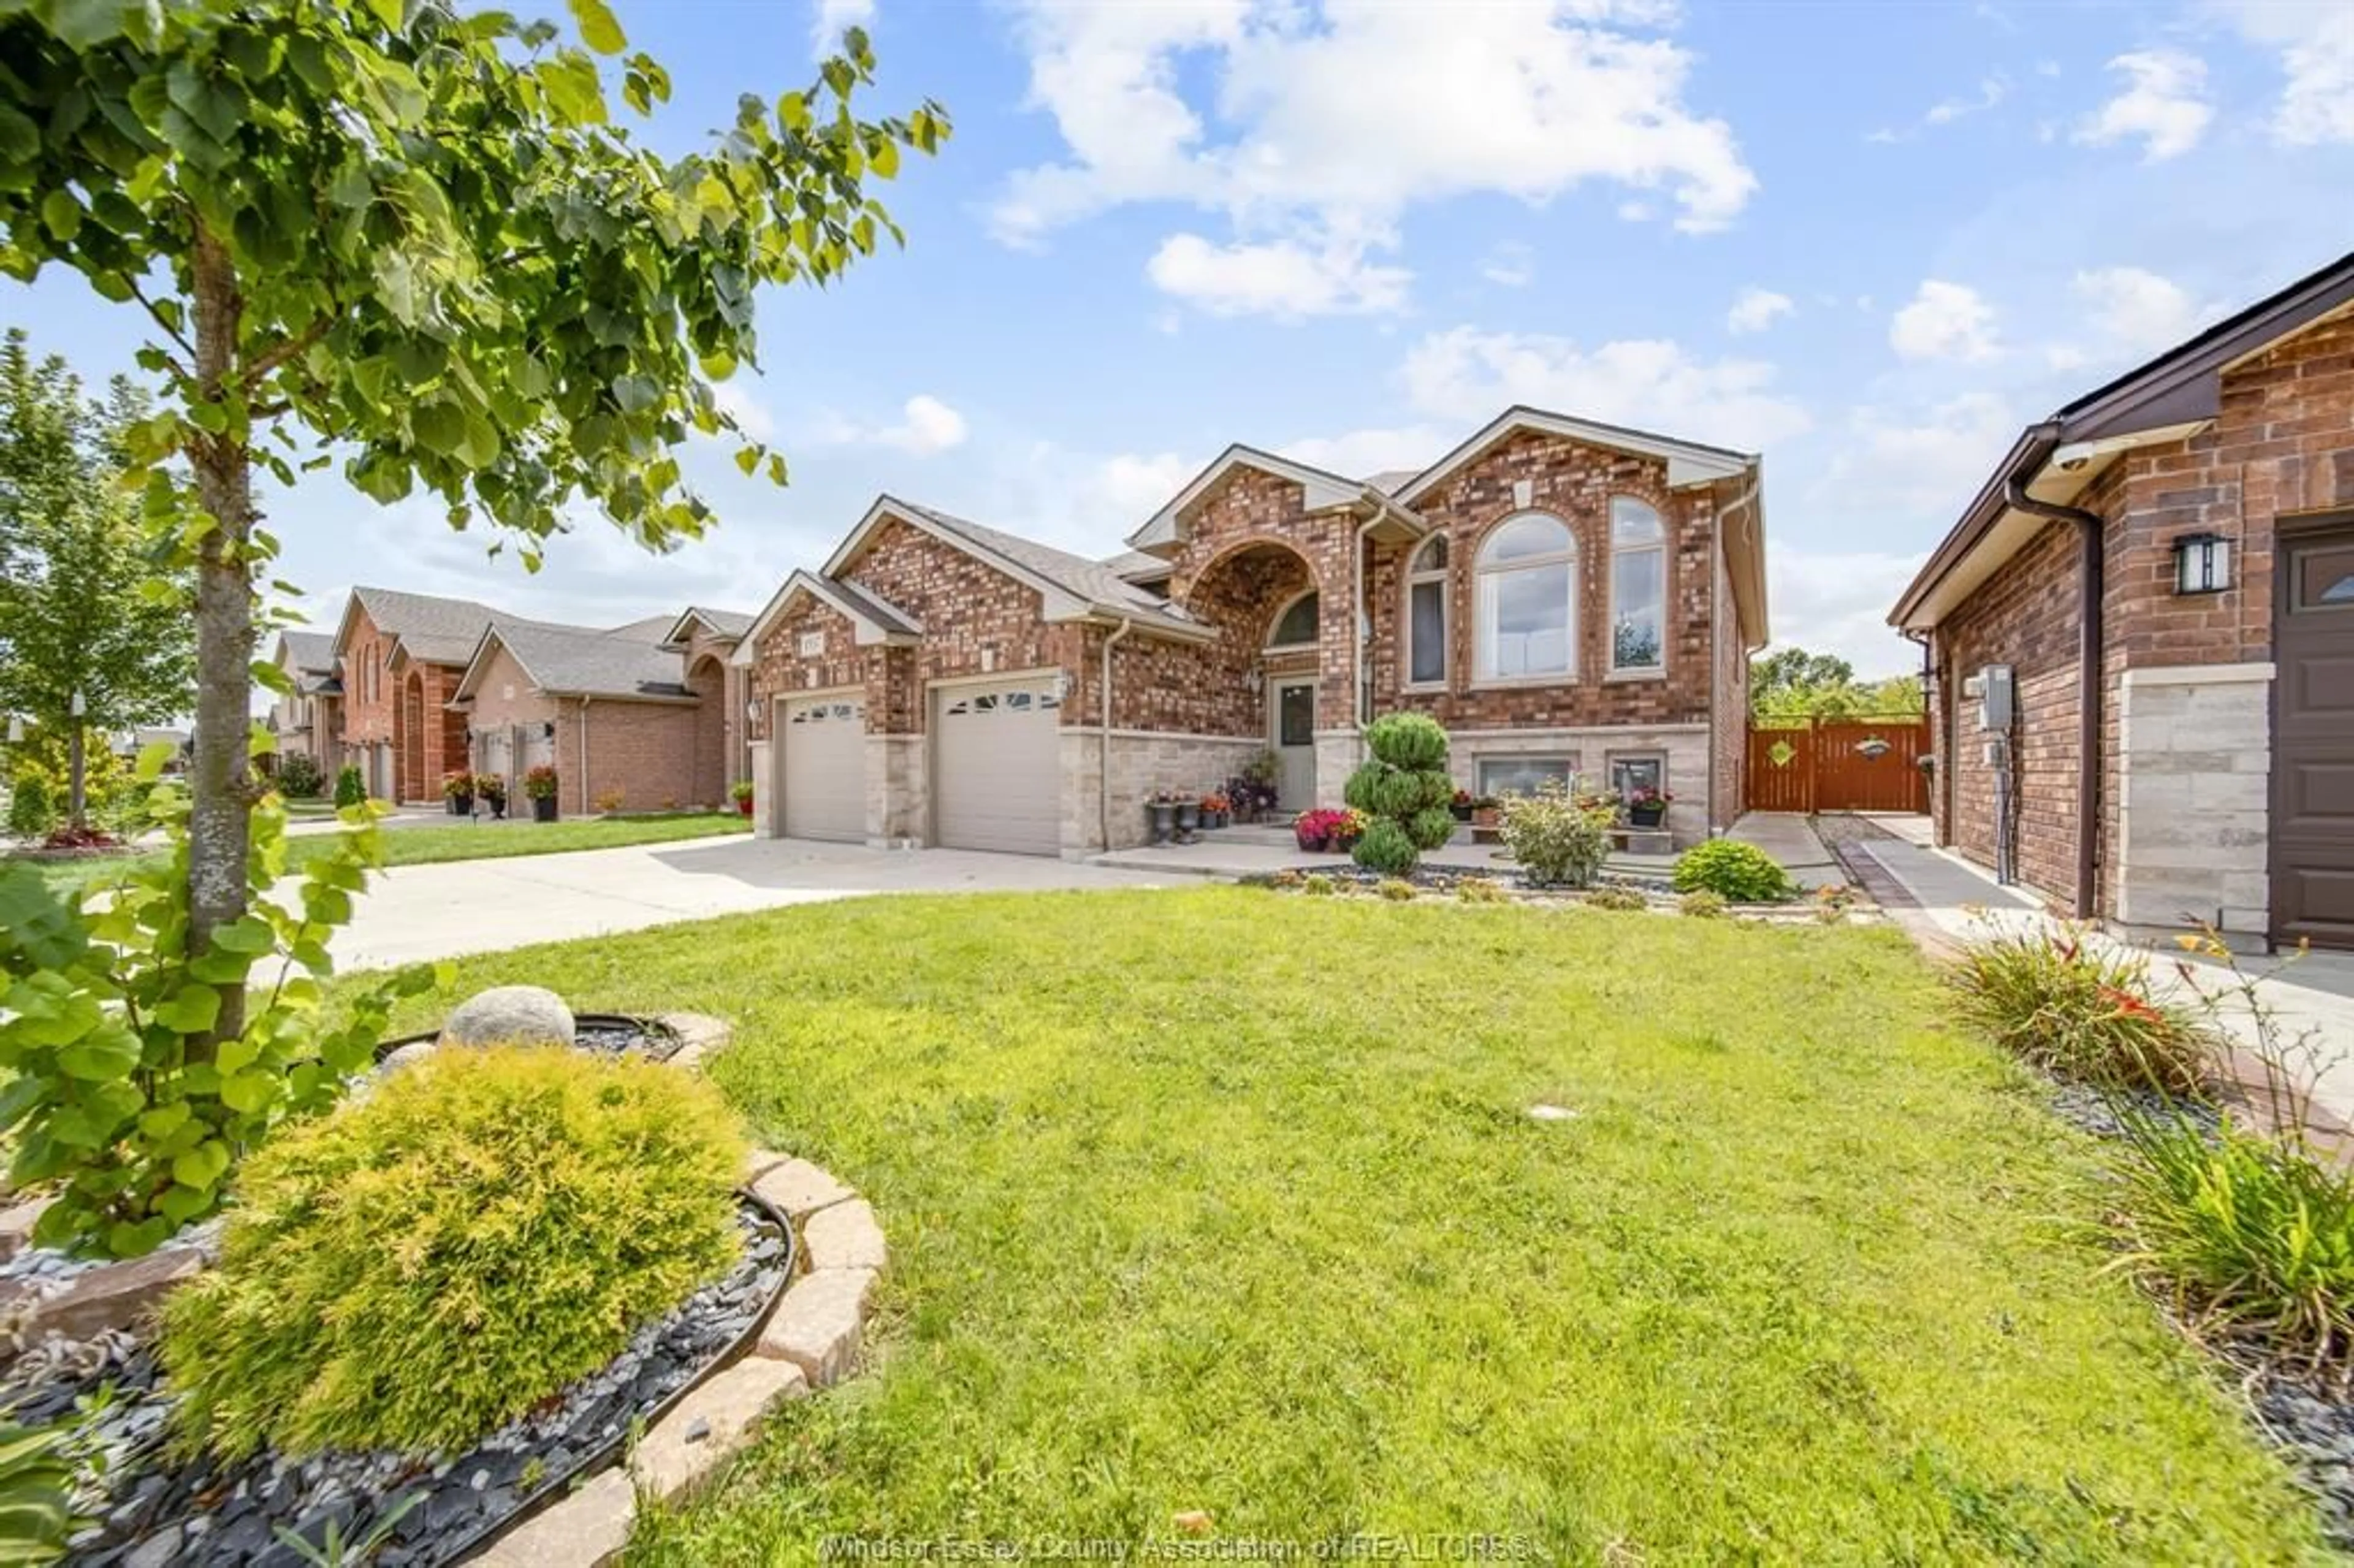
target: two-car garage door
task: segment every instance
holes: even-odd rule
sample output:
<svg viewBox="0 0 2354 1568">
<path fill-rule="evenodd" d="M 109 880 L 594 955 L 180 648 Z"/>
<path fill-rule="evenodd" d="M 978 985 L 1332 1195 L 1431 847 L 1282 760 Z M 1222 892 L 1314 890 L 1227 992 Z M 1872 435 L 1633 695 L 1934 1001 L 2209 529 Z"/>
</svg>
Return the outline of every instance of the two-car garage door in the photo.
<svg viewBox="0 0 2354 1568">
<path fill-rule="evenodd" d="M 854 697 L 788 698 L 782 705 L 780 731 L 783 740 L 783 832 L 787 837 L 856 842 L 865 838 L 865 764 L 864 703 Z"/>
<path fill-rule="evenodd" d="M 933 760 L 937 836 L 941 846 L 1049 855 L 1060 851 L 1059 676 L 1050 674 L 982 684 L 951 686 L 933 693 L 934 741 Z"/>
</svg>

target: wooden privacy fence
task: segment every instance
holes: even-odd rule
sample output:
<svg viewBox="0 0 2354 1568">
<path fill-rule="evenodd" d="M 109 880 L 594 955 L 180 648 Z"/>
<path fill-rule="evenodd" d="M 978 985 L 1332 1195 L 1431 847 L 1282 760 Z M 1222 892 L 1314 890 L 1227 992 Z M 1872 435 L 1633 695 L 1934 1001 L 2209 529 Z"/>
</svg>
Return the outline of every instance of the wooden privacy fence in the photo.
<svg viewBox="0 0 2354 1568">
<path fill-rule="evenodd" d="M 1928 723 L 1923 715 L 1907 715 L 1891 718 L 1803 722 L 1764 728 L 1754 724 L 1748 735 L 1746 807 L 1751 810 L 1926 812 L 1929 809 L 1929 778 L 1917 760 L 1930 752 Z"/>
</svg>

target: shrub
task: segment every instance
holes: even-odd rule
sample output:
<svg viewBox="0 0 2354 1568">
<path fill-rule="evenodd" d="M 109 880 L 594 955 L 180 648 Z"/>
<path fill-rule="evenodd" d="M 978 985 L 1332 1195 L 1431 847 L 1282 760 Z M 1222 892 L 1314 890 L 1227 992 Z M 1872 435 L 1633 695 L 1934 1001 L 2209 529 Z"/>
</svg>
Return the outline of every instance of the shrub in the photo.
<svg viewBox="0 0 2354 1568">
<path fill-rule="evenodd" d="M 7 824 L 9 832 L 21 839 L 35 840 L 46 834 L 55 823 L 56 812 L 48 780 L 37 771 L 20 772 L 14 779 Z"/>
<path fill-rule="evenodd" d="M 620 788 L 610 788 L 598 792 L 592 799 L 592 806 L 599 814 L 611 814 L 620 811 L 626 803 L 625 792 Z"/>
<path fill-rule="evenodd" d="M 340 809 L 359 805 L 368 798 L 361 772 L 357 766 L 347 764 L 339 770 L 334 799 L 335 806 Z"/>
<path fill-rule="evenodd" d="M 316 758 L 308 753 L 297 752 L 286 755 L 281 761 L 277 775 L 277 785 L 281 793 L 290 799 L 313 800 L 321 794 L 324 784 L 323 773 Z"/>
<path fill-rule="evenodd" d="M 2115 1107 L 2127 1147 L 2126 1260 L 2173 1298 L 2194 1325 L 2232 1333 L 2259 1332 L 2281 1351 L 2344 1384 L 2354 1372 L 2354 1173 L 2319 1159 L 2299 1140 L 2264 1135 L 2226 1120 L 2215 1130 L 2179 1109 L 2153 1114 L 2121 1104 Z"/>
<path fill-rule="evenodd" d="M 1648 901 L 1639 892 L 1626 886 L 1612 885 L 1595 888 L 1585 895 L 1585 901 L 1590 907 L 1615 912 L 1637 912 L 1648 909 Z"/>
<path fill-rule="evenodd" d="M 1382 898 L 1391 901 L 1412 901 L 1416 895 L 1416 887 L 1410 882 L 1400 878 L 1391 877 L 1383 879 L 1377 885 L 1376 891 Z"/>
<path fill-rule="evenodd" d="M 328 1446 L 445 1451 L 474 1439 L 619 1354 L 636 1324 L 663 1313 L 727 1266 L 737 1245 L 730 1195 L 744 1153 L 726 1101 L 701 1077 L 643 1061 L 596 1059 L 557 1047 L 444 1048 L 386 1078 L 368 1098 L 285 1133 L 246 1167 L 217 1267 L 175 1293 L 165 1305 L 160 1355 L 179 1393 L 186 1434 L 228 1457 L 268 1443 L 292 1456 Z"/>
<path fill-rule="evenodd" d="M 1590 885 L 1603 865 L 1609 849 L 1609 831 L 1616 821 L 1617 802 L 1605 797 L 1574 793 L 1557 781 L 1546 781 L 1534 794 L 1505 798 L 1500 806 L 1500 837 L 1525 875 L 1534 885 L 1581 887 Z"/>
<path fill-rule="evenodd" d="M 1734 839 L 1717 838 L 1696 846 L 1679 858 L 1673 871 L 1673 885 L 1678 892 L 1712 891 L 1733 902 L 1752 903 L 1778 901 L 1790 895 L 1793 885 L 1784 869 L 1760 848 Z"/>
<path fill-rule="evenodd" d="M 1679 902 L 1680 912 L 1685 916 L 1699 918 L 1722 918 L 1727 913 L 1728 902 L 1723 895 L 1703 887 L 1683 894 Z"/>
<path fill-rule="evenodd" d="M 1300 885 L 1300 890 L 1304 895 L 1322 896 L 1331 895 L 1336 892 L 1336 885 L 1333 878 L 1322 873 L 1315 873 L 1308 874 Z"/>
<path fill-rule="evenodd" d="M 1351 852 L 1358 865 L 1393 876 L 1407 876 L 1417 865 L 1420 853 L 1442 846 L 1452 835 L 1456 823 L 1450 808 L 1456 791 L 1446 771 L 1447 740 L 1444 729 L 1434 720 L 1421 714 L 1390 714 L 1373 721 L 1364 733 L 1373 757 L 1352 774 L 1342 792 L 1348 805 L 1369 819 L 1367 827 Z"/>
<path fill-rule="evenodd" d="M 558 775 L 553 765 L 540 764 L 533 767 L 526 771 L 523 787 L 525 795 L 532 800 L 555 799 L 558 791 Z"/>
<path fill-rule="evenodd" d="M 1459 901 L 1469 904 L 1492 904 L 1507 902 L 1507 894 L 1493 879 L 1483 877 L 1467 877 L 1458 883 L 1456 891 Z"/>
<path fill-rule="evenodd" d="M 2058 933 L 1995 934 L 1968 944 L 1950 974 L 1962 1016 L 1999 1045 L 2063 1078 L 2102 1086 L 2150 1087 L 2168 1092 L 2192 1091 L 2203 1081 L 2210 1053 L 2211 1035 L 2193 1014 L 2153 1003 L 2146 997 L 2147 964 L 2139 956 L 2121 949 L 2097 948 L 2075 927 Z"/>
</svg>

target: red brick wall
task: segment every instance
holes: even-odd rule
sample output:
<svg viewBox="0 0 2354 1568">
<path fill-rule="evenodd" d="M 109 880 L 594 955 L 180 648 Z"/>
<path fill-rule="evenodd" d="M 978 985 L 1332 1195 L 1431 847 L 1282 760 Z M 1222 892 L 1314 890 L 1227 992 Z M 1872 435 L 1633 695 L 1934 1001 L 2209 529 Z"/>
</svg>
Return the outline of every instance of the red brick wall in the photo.
<svg viewBox="0 0 2354 1568">
<path fill-rule="evenodd" d="M 1419 708 L 1452 728 L 1648 725 L 1704 722 L 1710 712 L 1713 509 L 1707 487 L 1670 492 L 1663 461 L 1589 447 L 1542 433 L 1524 432 L 1500 443 L 1415 503 L 1417 513 L 1445 531 L 1450 543 L 1447 690 L 1436 694 L 1400 691 L 1404 567 L 1409 546 L 1380 546 L 1373 553 L 1372 596 L 1375 630 L 1374 704 L 1377 711 Z M 1480 687 L 1475 677 L 1475 565 L 1479 545 L 1492 527 L 1518 513 L 1513 489 L 1520 480 L 1531 482 L 1531 510 L 1550 513 L 1568 524 L 1577 544 L 1577 667 L 1574 680 L 1563 683 Z M 1664 679 L 1609 680 L 1610 609 L 1609 501 L 1620 493 L 1642 500 L 1658 511 L 1668 536 Z M 1724 608 L 1729 640 L 1737 643 L 1729 601 Z"/>
<path fill-rule="evenodd" d="M 393 740 L 396 684 L 389 674 L 390 641 L 376 627 L 363 606 L 353 606 L 351 633 L 344 647 L 342 676 L 344 686 L 342 739 L 352 746 Z M 372 673 L 380 685 L 372 694 L 370 683 Z"/>
<path fill-rule="evenodd" d="M 538 690 L 510 653 L 501 647 L 486 665 L 473 702 L 462 718 L 472 735 L 520 726 L 532 732 L 551 722 L 556 726 L 551 759 L 558 774 L 558 810 L 566 816 L 589 813 L 601 792 L 620 790 L 625 810 L 644 810 L 720 803 L 698 789 L 695 752 L 697 709 L 689 705 L 595 698 L 587 707 L 588 772 L 585 786 L 581 775 L 581 705 L 577 697 L 553 697 Z M 525 758 L 517 752 L 514 786 L 518 800 Z M 471 757 L 471 747 L 452 756 Z"/>
</svg>

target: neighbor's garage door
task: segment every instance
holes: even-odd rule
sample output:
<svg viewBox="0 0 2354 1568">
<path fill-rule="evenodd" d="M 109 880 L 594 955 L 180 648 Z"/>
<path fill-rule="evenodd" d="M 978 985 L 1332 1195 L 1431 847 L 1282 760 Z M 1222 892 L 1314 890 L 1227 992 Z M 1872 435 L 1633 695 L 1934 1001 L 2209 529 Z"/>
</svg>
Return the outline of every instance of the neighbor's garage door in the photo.
<svg viewBox="0 0 2354 1568">
<path fill-rule="evenodd" d="M 1060 851 L 1059 679 L 1052 674 L 995 684 L 950 687 L 934 694 L 937 833 L 942 846 L 1050 855 Z"/>
<path fill-rule="evenodd" d="M 790 698 L 783 704 L 781 723 L 784 832 L 787 837 L 857 842 L 864 839 L 864 703 L 854 698 Z"/>
</svg>

